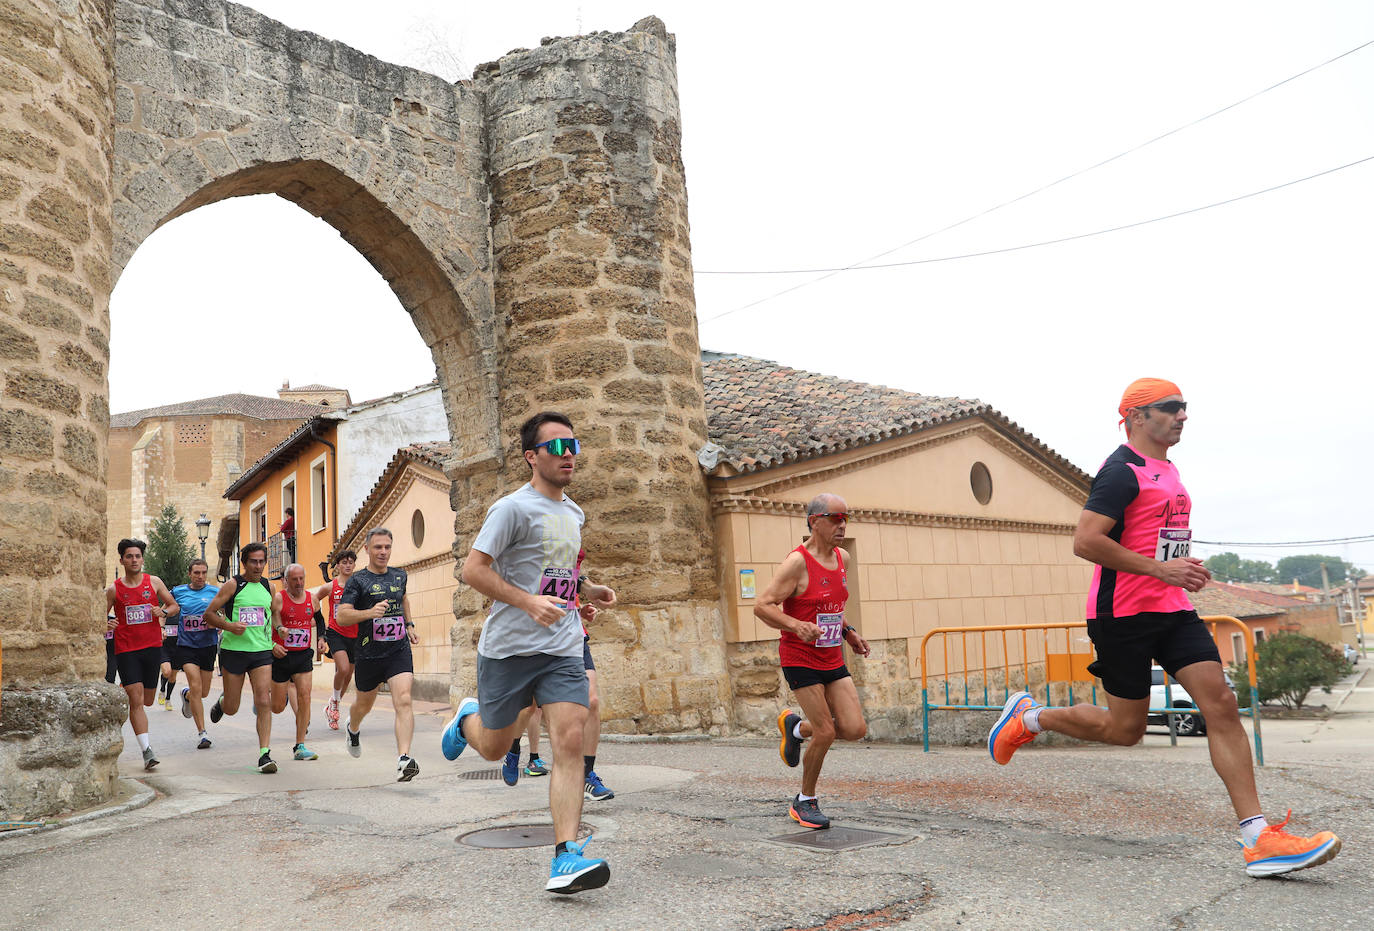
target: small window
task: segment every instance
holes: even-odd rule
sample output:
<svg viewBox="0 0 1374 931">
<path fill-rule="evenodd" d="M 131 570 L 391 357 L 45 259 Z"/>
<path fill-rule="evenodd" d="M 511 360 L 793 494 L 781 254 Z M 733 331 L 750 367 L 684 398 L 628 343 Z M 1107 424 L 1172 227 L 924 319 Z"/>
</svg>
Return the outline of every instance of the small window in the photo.
<svg viewBox="0 0 1374 931">
<path fill-rule="evenodd" d="M 422 545 L 425 534 L 425 523 L 423 513 L 417 508 L 412 515 L 411 524 L 412 541 L 414 546 L 418 548 Z"/>
<path fill-rule="evenodd" d="M 1265 640 L 1265 629 L 1255 629 L 1253 633 L 1255 644 L 1257 645 Z"/>
<path fill-rule="evenodd" d="M 250 513 L 248 542 L 265 542 L 267 535 L 267 504 L 265 498 L 251 506 Z"/>
<path fill-rule="evenodd" d="M 321 456 L 311 464 L 310 480 L 311 486 L 311 532 L 319 532 L 327 527 L 327 490 L 325 464 L 325 456 Z"/>
<path fill-rule="evenodd" d="M 203 446 L 207 444 L 209 429 L 209 424 L 205 421 L 183 421 L 176 424 L 176 436 L 177 444 L 181 446 Z"/>
<path fill-rule="evenodd" d="M 979 505 L 987 505 L 992 497 L 993 487 L 989 470 L 983 462 L 979 461 L 973 464 L 970 471 L 970 483 L 972 492 Z"/>
</svg>

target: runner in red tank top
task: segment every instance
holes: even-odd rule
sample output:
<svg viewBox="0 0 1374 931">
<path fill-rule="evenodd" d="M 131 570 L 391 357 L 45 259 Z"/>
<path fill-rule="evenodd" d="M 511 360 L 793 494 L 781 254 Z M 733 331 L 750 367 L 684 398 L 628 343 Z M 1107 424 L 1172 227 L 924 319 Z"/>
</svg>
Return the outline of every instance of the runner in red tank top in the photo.
<svg viewBox="0 0 1374 931">
<path fill-rule="evenodd" d="M 145 542 L 124 538 L 117 546 L 124 575 L 107 588 L 107 614 L 113 615 L 107 622 L 107 629 L 113 632 L 115 658 L 121 684 L 128 698 L 130 723 L 142 752 L 145 770 L 152 770 L 159 763 L 150 745 L 148 732 L 149 726 L 145 709 L 154 703 L 162 657 L 163 621 L 180 613 L 180 608 L 160 578 L 143 573 Z"/>
<path fill-rule="evenodd" d="M 869 656 L 869 645 L 854 627 L 845 622 L 844 610 L 848 597 L 844 558 L 840 547 L 846 531 L 848 515 L 845 502 L 836 495 L 821 494 L 807 506 L 808 539 L 784 558 L 766 589 L 757 598 L 753 613 L 767 625 L 780 631 L 779 652 L 783 673 L 801 708 L 801 716 L 785 708 L 778 718 L 781 757 L 789 767 L 803 763 L 802 792 L 793 799 L 788 814 L 802 826 L 820 829 L 830 826 L 830 819 L 821 813 L 816 798 L 816 787 L 823 760 L 835 738 L 859 741 L 867 732 L 855 685 L 844 662 L 842 643 L 847 642 L 858 655 Z M 800 746 L 808 737 L 812 740 L 803 760 Z"/>
<path fill-rule="evenodd" d="M 357 625 L 344 626 L 337 623 L 337 610 L 344 587 L 356 568 L 356 553 L 352 550 L 342 550 L 333 559 L 334 578 L 332 582 L 318 587 L 312 592 L 317 605 L 328 604 L 328 625 L 316 648 L 323 654 L 330 656 L 334 664 L 333 692 L 325 707 L 328 728 L 338 730 L 339 703 L 352 678 L 357 634 Z"/>
<path fill-rule="evenodd" d="M 1316 866 L 1335 857 L 1342 841 L 1328 830 L 1309 837 L 1295 836 L 1267 823 L 1260 806 L 1247 735 L 1240 720 L 1236 697 L 1226 681 L 1217 646 L 1184 593 L 1200 591 L 1211 577 L 1201 560 L 1191 555 L 1190 500 L 1167 454 L 1179 441 L 1189 414 L 1180 389 L 1170 381 L 1145 377 L 1127 386 L 1118 408 L 1128 441 L 1107 459 L 1095 477 L 1074 536 L 1074 554 L 1097 565 L 1088 606 L 1087 630 L 1097 657 L 1087 670 L 1102 680 L 1108 708 L 1083 703 L 1064 708 L 1043 707 L 1024 690 L 1010 695 L 988 737 L 989 753 L 997 764 L 1008 764 L 1016 750 L 1046 730 L 1085 740 L 1131 747 L 1144 736 L 1149 711 L 1152 660 L 1187 690 L 1205 720 L 1212 764 L 1225 785 L 1240 826 L 1246 871 L 1250 876 L 1269 876 Z"/>
<path fill-rule="evenodd" d="M 304 745 L 310 718 L 310 698 L 313 675 L 311 635 L 316 607 L 315 595 L 305 589 L 305 571 L 303 566 L 293 563 L 285 569 L 283 590 L 274 593 L 271 616 L 277 622 L 273 628 L 272 713 L 279 714 L 292 704 L 296 720 L 296 740 L 292 751 L 294 760 L 314 760 L 319 756 Z M 295 702 L 289 701 L 289 692 L 294 692 Z"/>
</svg>

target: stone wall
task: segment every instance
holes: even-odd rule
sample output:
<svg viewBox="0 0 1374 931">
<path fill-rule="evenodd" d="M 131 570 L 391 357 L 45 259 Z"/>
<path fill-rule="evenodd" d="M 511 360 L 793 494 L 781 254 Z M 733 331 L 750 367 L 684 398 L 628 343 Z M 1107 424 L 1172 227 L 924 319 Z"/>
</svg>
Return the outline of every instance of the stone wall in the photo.
<svg viewBox="0 0 1374 931">
<path fill-rule="evenodd" d="M 112 108 L 111 3 L 91 0 L 28 0 L 0 4 L 0 362 L 3 366 L 3 393 L 0 397 L 0 633 L 4 642 L 4 693 L 0 709 L 0 819 L 29 817 L 99 802 L 110 795 L 119 748 L 119 704 L 103 686 L 79 686 L 103 676 L 103 647 L 99 632 L 103 611 L 106 454 L 109 415 L 105 369 L 109 350 Z"/>
<path fill-rule="evenodd" d="M 458 552 L 465 554 L 492 499 L 529 480 L 516 435 L 520 423 L 534 411 L 551 408 L 568 413 L 585 445 L 570 494 L 588 513 L 584 539 L 589 577 L 616 588 L 623 607 L 605 613 L 591 627 L 602 684 L 602 715 L 608 730 L 663 731 L 727 726 L 730 693 L 714 579 L 714 541 L 704 483 L 695 459 L 706 433 L 691 267 L 673 40 L 652 16 L 623 33 L 548 40 L 539 48 L 512 52 L 475 72 L 488 130 L 497 339 L 502 351 L 499 381 L 504 467 L 493 471 L 455 470 Z M 461 588 L 455 599 L 454 663 L 455 697 L 474 686 L 474 647 L 485 608 L 479 595 Z"/>
</svg>

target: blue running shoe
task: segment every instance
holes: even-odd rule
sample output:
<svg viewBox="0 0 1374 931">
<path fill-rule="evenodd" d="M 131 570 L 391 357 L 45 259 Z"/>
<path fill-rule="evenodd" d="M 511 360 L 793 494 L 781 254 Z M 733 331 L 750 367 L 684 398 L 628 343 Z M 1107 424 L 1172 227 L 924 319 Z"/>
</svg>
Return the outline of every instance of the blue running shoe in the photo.
<svg viewBox="0 0 1374 931">
<path fill-rule="evenodd" d="M 451 761 L 456 760 L 466 747 L 467 742 L 462 733 L 461 724 L 464 718 L 478 710 L 478 702 L 476 698 L 467 697 L 462 702 L 455 716 L 444 729 L 441 739 L 441 751 L 445 758 Z"/>
<path fill-rule="evenodd" d="M 606 787 L 598 775 L 594 771 L 586 775 L 584 789 L 584 800 L 591 801 L 602 801 L 614 798 L 614 793 Z"/>
<path fill-rule="evenodd" d="M 552 861 L 550 878 L 546 885 L 546 890 L 561 894 L 569 894 L 605 886 L 609 879 L 610 869 L 608 862 L 602 859 L 590 859 L 582 856 L 582 852 L 590 841 L 590 837 L 580 845 L 570 841 L 563 853 L 555 855 Z"/>
<path fill-rule="evenodd" d="M 501 771 L 504 782 L 509 786 L 515 786 L 518 781 L 520 773 L 520 768 L 519 764 L 520 756 L 518 752 L 508 752 L 504 758 Z"/>
</svg>

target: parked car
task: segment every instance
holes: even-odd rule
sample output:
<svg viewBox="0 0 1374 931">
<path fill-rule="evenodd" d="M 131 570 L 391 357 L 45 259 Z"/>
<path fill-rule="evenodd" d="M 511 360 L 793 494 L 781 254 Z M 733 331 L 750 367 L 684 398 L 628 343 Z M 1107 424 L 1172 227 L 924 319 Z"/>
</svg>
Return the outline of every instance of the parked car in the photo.
<svg viewBox="0 0 1374 931">
<path fill-rule="evenodd" d="M 1353 665 L 1359 663 L 1360 651 L 1348 644 L 1344 644 L 1344 656 L 1346 661 Z"/>
<path fill-rule="evenodd" d="M 1169 696 L 1172 700 L 1172 705 L 1167 705 L 1165 699 L 1164 670 L 1156 665 L 1151 668 L 1152 682 L 1150 700 L 1150 711 L 1167 707 L 1182 708 L 1195 708 L 1196 704 L 1183 686 L 1171 678 L 1169 684 Z M 1199 712 L 1173 714 L 1176 732 L 1180 736 L 1204 736 L 1206 732 L 1206 724 L 1203 716 Z M 1167 715 L 1151 713 L 1147 717 L 1147 723 L 1167 727 Z M 1235 686 L 1229 675 L 1224 673 L 1228 685 L 1234 692 Z"/>
</svg>

